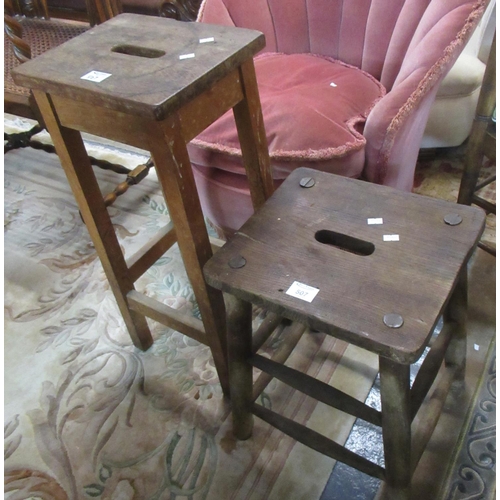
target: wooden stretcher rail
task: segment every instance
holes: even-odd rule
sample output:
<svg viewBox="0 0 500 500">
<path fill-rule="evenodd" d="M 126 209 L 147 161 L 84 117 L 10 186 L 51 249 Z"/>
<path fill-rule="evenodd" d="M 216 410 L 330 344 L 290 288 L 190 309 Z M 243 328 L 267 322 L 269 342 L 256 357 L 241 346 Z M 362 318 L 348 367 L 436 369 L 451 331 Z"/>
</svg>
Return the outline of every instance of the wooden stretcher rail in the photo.
<svg viewBox="0 0 500 500">
<path fill-rule="evenodd" d="M 172 222 L 169 222 L 164 228 L 160 229 L 152 239 L 127 260 L 127 266 L 133 283 L 156 262 L 165 252 L 175 244 L 177 240 L 174 226 Z"/>
<path fill-rule="evenodd" d="M 451 321 L 443 325 L 443 329 L 434 341 L 431 349 L 424 360 L 419 370 L 411 389 L 411 418 L 413 419 L 417 413 L 432 385 L 438 373 L 453 334 L 454 329 L 458 328 L 457 323 Z"/>
<path fill-rule="evenodd" d="M 283 318 L 274 313 L 269 312 L 264 320 L 257 330 L 253 333 L 252 338 L 252 352 L 256 353 L 263 345 L 273 333 L 280 324 L 282 322 Z"/>
<path fill-rule="evenodd" d="M 290 355 L 302 336 L 307 327 L 304 324 L 295 322 L 285 329 L 286 334 L 282 336 L 286 339 L 275 352 L 271 359 L 277 363 L 284 363 Z M 253 401 L 255 401 L 261 393 L 267 386 L 273 378 L 269 373 L 262 372 L 254 383 L 253 390 Z"/>
<path fill-rule="evenodd" d="M 422 410 L 412 424 L 411 459 L 411 470 L 413 474 L 436 426 L 445 403 L 448 392 L 456 376 L 458 366 L 454 365 L 443 366 L 443 370 L 436 380 L 436 387 L 431 395 L 422 406 Z"/>
<path fill-rule="evenodd" d="M 473 203 L 482 208 L 489 213 L 497 214 L 496 213 L 496 205 L 476 195 L 473 195 L 472 199 Z"/>
<path fill-rule="evenodd" d="M 255 367 L 271 375 L 297 390 L 315 399 L 349 414 L 379 426 L 382 426 L 381 413 L 339 390 L 306 374 L 294 370 L 257 354 L 250 358 L 249 362 Z"/>
<path fill-rule="evenodd" d="M 496 180 L 496 174 L 493 174 L 481 182 L 478 183 L 475 188 L 475 192 L 480 191 L 480 190 Z"/>
<path fill-rule="evenodd" d="M 252 413 L 276 428 L 305 445 L 327 456 L 340 461 L 369 475 L 384 480 L 385 478 L 385 471 L 382 467 L 351 451 L 321 434 L 291 420 L 261 406 L 254 403 L 252 407 Z"/>
<path fill-rule="evenodd" d="M 180 332 L 192 338 L 205 345 L 208 345 L 204 328 L 202 322 L 196 318 L 185 315 L 170 307 L 140 293 L 135 290 L 131 290 L 127 295 L 128 304 L 131 309 Z"/>
</svg>

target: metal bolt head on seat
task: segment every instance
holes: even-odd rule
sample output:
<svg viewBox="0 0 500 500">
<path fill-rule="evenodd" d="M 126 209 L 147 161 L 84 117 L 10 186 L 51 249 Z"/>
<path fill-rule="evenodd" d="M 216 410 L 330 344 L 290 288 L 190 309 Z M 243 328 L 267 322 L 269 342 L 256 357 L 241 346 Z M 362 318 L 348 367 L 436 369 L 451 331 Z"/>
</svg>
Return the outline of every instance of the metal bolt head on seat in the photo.
<svg viewBox="0 0 500 500">
<path fill-rule="evenodd" d="M 399 328 L 404 324 L 404 320 L 402 316 L 398 314 L 394 313 L 391 313 L 384 315 L 384 319 L 383 317 L 384 324 L 390 328 Z"/>
<path fill-rule="evenodd" d="M 314 186 L 315 185 L 315 181 L 314 178 L 310 177 L 305 177 L 301 179 L 299 183 L 301 187 L 305 188 L 309 188 Z"/>
<path fill-rule="evenodd" d="M 451 213 L 444 216 L 444 222 L 449 225 L 453 226 L 458 225 L 463 221 L 462 217 L 458 214 Z"/>
</svg>

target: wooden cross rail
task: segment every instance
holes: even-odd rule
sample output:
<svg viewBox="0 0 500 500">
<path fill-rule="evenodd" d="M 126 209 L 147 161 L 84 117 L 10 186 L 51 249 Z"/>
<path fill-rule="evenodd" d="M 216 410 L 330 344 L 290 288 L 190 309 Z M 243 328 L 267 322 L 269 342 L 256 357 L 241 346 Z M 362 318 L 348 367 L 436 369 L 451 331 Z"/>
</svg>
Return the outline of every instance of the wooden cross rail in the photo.
<svg viewBox="0 0 500 500">
<path fill-rule="evenodd" d="M 255 353 L 259 350 L 282 322 L 283 318 L 276 314 L 269 311 L 267 315 L 263 321 L 259 328 L 253 333 L 252 340 L 252 352 Z"/>
<path fill-rule="evenodd" d="M 347 449 L 343 446 L 327 438 L 323 435 L 261 406 L 254 403 L 252 407 L 252 412 L 257 416 L 296 440 L 309 447 L 327 456 L 340 461 L 369 475 L 384 480 L 385 478 L 385 472 L 383 468 L 363 457 Z"/>
<path fill-rule="evenodd" d="M 209 345 L 207 338 L 205 329 L 202 322 L 196 318 L 181 313 L 167 305 L 161 303 L 132 289 L 127 295 L 127 299 L 129 306 L 132 310 L 150 318 L 156 321 L 195 339 L 202 344 Z"/>
<path fill-rule="evenodd" d="M 146 271 L 167 251 L 177 242 L 176 232 L 173 223 L 171 221 L 156 233 L 156 235 L 131 257 L 126 262 L 132 281 L 135 282 Z"/>
<path fill-rule="evenodd" d="M 459 366 L 454 364 L 443 365 L 444 357 L 458 324 L 451 322 L 445 324 L 433 343 L 422 364 L 410 392 L 411 419 L 415 421 L 412 427 L 411 462 L 411 470 L 414 471 L 436 426 L 451 385 L 456 377 Z M 304 332 L 298 323 L 294 323 L 296 333 L 285 349 L 270 359 L 255 353 L 247 359 L 248 363 L 263 372 L 254 385 L 253 398 L 254 402 L 273 377 L 323 403 L 378 426 L 382 426 L 382 413 L 335 388 L 308 375 L 301 373 L 282 364 L 290 354 L 290 343 L 296 344 Z M 254 414 L 303 444 L 354 467 L 377 478 L 384 479 L 384 469 L 360 456 L 329 440 L 321 434 L 254 403 L 251 410 Z M 270 319 L 275 322 L 281 319 L 274 314 Z M 434 387 L 434 391 L 429 395 L 430 390 Z"/>
<path fill-rule="evenodd" d="M 295 322 L 286 327 L 283 333 L 284 340 L 276 350 L 271 358 L 272 361 L 276 363 L 284 363 L 288 358 L 298 343 L 307 328 L 304 324 Z M 254 402 L 271 381 L 273 377 L 270 373 L 262 372 L 254 383 L 252 399 Z M 248 357 L 247 360 L 252 358 Z"/>
<path fill-rule="evenodd" d="M 458 328 L 458 324 L 454 322 L 444 324 L 442 330 L 434 342 L 430 350 L 427 354 L 418 372 L 411 389 L 411 418 L 413 420 L 432 385 L 443 362 L 444 356 L 452 337 L 454 330 Z"/>
<path fill-rule="evenodd" d="M 299 391 L 310 396 L 323 403 L 369 422 L 376 425 L 381 426 L 381 412 L 365 404 L 343 392 L 331 386 L 308 375 L 289 368 L 285 365 L 278 363 L 259 355 L 254 355 L 247 361 L 253 366 L 267 373 Z"/>
<path fill-rule="evenodd" d="M 453 382 L 456 378 L 459 369 L 458 365 L 451 365 L 447 366 L 443 366 L 440 374 L 436 379 L 433 385 L 435 388 L 431 395 L 423 403 L 420 411 L 412 423 L 411 456 L 411 472 L 413 473 L 434 431 L 445 403 L 447 395 Z"/>
</svg>

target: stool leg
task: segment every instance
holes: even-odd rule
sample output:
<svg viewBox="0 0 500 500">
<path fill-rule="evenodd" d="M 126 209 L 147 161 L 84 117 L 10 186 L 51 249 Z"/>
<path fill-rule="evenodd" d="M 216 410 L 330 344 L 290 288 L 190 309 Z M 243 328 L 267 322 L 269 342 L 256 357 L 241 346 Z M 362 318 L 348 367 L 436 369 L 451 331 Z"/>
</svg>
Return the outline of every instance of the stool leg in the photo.
<svg viewBox="0 0 500 500">
<path fill-rule="evenodd" d="M 382 419 L 382 427 L 386 473 L 385 498 L 392 500 L 410 500 L 411 475 L 411 424 L 410 401 L 410 367 L 392 361 L 386 358 L 379 357 L 381 389 Z"/>
<path fill-rule="evenodd" d="M 244 99 L 235 106 L 233 110 L 242 152 L 243 161 L 250 186 L 251 198 L 255 211 L 270 197 L 274 190 L 266 135 L 263 121 L 259 94 L 255 74 L 253 60 L 249 59 L 240 66 L 240 74 Z"/>
<path fill-rule="evenodd" d="M 251 412 L 253 383 L 252 376 L 252 366 L 247 362 L 252 353 L 252 307 L 250 303 L 239 299 L 231 295 L 226 295 L 228 342 L 229 373 L 233 426 L 233 432 L 237 439 L 243 440 L 247 439 L 252 435 L 253 423 L 253 416 Z"/>
<path fill-rule="evenodd" d="M 95 176 L 80 133 L 74 130 L 61 126 L 49 96 L 39 91 L 34 91 L 35 98 L 44 118 L 45 122 L 83 218 L 97 252 L 134 345 L 139 348 L 145 350 L 152 345 L 153 340 L 145 317 L 129 308 L 126 297 L 128 292 L 134 289 L 133 283 L 129 278 L 127 266 Z"/>
<path fill-rule="evenodd" d="M 467 266 L 463 268 L 459 275 L 457 284 L 451 296 L 444 315 L 444 321 L 453 321 L 456 325 L 453 336 L 445 356 L 445 363 L 457 365 L 456 379 L 462 382 L 465 378 L 467 339 L 467 331 L 466 327 L 468 300 L 468 281 Z"/>
<path fill-rule="evenodd" d="M 150 149 L 153 156 L 158 178 L 161 184 L 171 219 L 175 227 L 177 240 L 184 264 L 198 304 L 204 325 L 208 344 L 211 350 L 224 394 L 229 395 L 229 382 L 227 366 L 225 311 L 222 293 L 207 284 L 203 275 L 202 268 L 212 255 L 212 251 L 185 142 L 177 115 L 165 121 L 152 124 L 150 131 L 151 138 Z"/>
</svg>

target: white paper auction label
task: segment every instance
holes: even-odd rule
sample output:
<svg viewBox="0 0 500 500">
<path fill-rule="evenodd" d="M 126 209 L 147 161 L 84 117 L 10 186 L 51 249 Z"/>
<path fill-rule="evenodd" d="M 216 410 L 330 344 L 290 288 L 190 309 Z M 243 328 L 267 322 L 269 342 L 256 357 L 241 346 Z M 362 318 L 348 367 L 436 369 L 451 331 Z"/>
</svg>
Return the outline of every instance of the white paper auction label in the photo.
<svg viewBox="0 0 500 500">
<path fill-rule="evenodd" d="M 383 218 L 368 218 L 367 220 L 367 224 L 370 225 L 376 225 L 383 224 Z"/>
<path fill-rule="evenodd" d="M 113 75 L 108 73 L 97 71 L 92 71 L 82 76 L 81 79 L 99 83 L 111 76 Z"/>
<path fill-rule="evenodd" d="M 296 281 L 295 280 L 286 292 L 287 294 L 300 299 L 306 301 L 310 303 L 315 297 L 319 291 L 319 289 L 310 286 Z"/>
<path fill-rule="evenodd" d="M 383 235 L 383 241 L 399 241 L 399 235 L 397 234 L 392 234 L 388 235 Z"/>
</svg>

